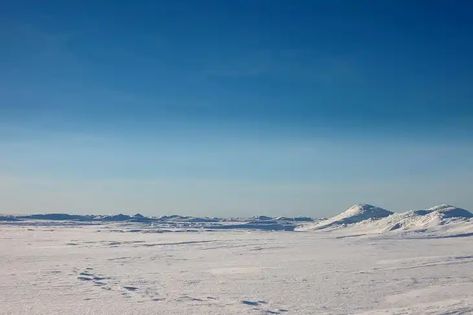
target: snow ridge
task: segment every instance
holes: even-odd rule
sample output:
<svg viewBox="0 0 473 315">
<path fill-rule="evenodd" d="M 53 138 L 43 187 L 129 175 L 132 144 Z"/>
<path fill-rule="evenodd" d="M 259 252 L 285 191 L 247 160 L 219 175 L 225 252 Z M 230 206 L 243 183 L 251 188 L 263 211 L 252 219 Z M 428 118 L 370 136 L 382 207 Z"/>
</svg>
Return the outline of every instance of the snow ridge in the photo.
<svg viewBox="0 0 473 315">
<path fill-rule="evenodd" d="M 363 235 L 368 234 L 402 233 L 417 233 L 422 232 L 446 236 L 473 236 L 473 215 L 470 211 L 450 205 L 442 204 L 427 209 L 413 210 L 400 213 L 395 213 L 369 205 L 354 205 L 344 212 L 327 220 L 298 227 L 296 230 L 301 231 L 319 230 L 344 232 Z"/>
<path fill-rule="evenodd" d="M 312 229 L 324 229 L 330 227 L 334 227 L 343 226 L 360 222 L 367 220 L 375 220 L 383 218 L 393 214 L 393 212 L 386 210 L 382 208 L 367 204 L 355 204 L 343 212 L 338 215 L 326 220 L 320 222 L 313 225 Z"/>
<path fill-rule="evenodd" d="M 199 217 L 176 215 L 172 215 L 157 217 L 147 217 L 138 213 L 132 216 L 123 214 L 111 215 L 80 215 L 60 213 L 50 213 L 48 214 L 37 214 L 22 216 L 0 216 L 0 224 L 28 224 L 28 222 L 34 222 L 39 225 L 82 225 L 114 223 L 121 223 L 130 226 L 132 230 L 161 231 L 185 231 L 208 230 L 233 230 L 237 229 L 256 230 L 279 231 L 292 231 L 299 225 L 305 222 L 313 222 L 314 219 L 307 217 L 281 217 L 255 216 L 248 218 L 228 218 L 206 217 Z M 135 223 L 140 225 L 138 229 L 134 224 Z"/>
</svg>

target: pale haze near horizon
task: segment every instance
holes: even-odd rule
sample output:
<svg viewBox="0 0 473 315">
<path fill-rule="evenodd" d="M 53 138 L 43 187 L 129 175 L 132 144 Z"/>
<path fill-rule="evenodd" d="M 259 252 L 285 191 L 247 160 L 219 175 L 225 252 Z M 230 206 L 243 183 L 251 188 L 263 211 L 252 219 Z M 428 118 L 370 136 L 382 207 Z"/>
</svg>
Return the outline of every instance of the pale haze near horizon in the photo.
<svg viewBox="0 0 473 315">
<path fill-rule="evenodd" d="M 369 203 L 395 211 L 422 209 L 442 203 L 448 203 L 468 209 L 472 203 L 469 182 L 473 174 L 464 172 L 463 167 L 471 165 L 469 145 L 440 147 L 433 144 L 422 146 L 391 141 L 376 145 L 369 141 L 314 141 L 306 144 L 293 139 L 286 143 L 258 143 L 250 140 L 239 145 L 214 143 L 211 153 L 204 149 L 189 148 L 188 154 L 180 153 L 181 160 L 172 159 L 181 148 L 177 145 L 165 153 L 139 145 L 131 155 L 105 140 L 98 140 L 96 145 L 79 145 L 81 140 L 61 142 L 50 148 L 47 155 L 33 154 L 30 158 L 35 165 L 30 171 L 27 166 L 13 174 L 3 173 L 0 184 L 1 213 L 18 214 L 57 212 L 88 214 L 140 213 L 151 216 L 174 214 L 202 216 L 245 216 L 258 215 L 289 216 L 306 215 L 316 217 L 329 216 L 344 210 L 353 203 Z M 20 146 L 31 152 L 41 142 L 11 143 L 11 152 L 17 152 Z M 95 162 L 87 168 L 77 166 L 88 155 Z M 458 161 L 455 166 L 441 167 L 446 161 Z M 193 175 L 200 170 L 212 175 L 203 177 Z M 124 178 L 122 174 L 129 168 L 135 170 Z M 143 165 L 135 166 L 136 154 Z M 159 172 L 165 173 L 160 179 L 155 176 Z M 103 157 L 99 160 L 93 157 L 97 154 Z M 215 159 L 219 160 L 220 166 L 214 165 Z M 186 167 L 190 170 L 175 171 Z M 113 149 L 103 148 L 109 144 Z M 15 164 L 21 163 L 15 158 Z"/>
</svg>

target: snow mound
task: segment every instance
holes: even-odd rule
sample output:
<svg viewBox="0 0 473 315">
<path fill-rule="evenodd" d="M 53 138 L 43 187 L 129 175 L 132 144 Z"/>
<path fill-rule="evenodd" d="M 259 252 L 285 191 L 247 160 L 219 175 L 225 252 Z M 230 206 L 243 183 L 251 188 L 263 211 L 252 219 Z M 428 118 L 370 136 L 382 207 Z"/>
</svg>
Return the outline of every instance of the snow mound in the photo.
<svg viewBox="0 0 473 315">
<path fill-rule="evenodd" d="M 393 212 L 386 210 L 382 208 L 367 204 L 355 204 L 340 214 L 326 220 L 307 226 L 303 226 L 297 229 L 300 230 L 316 230 L 323 229 L 331 227 L 342 227 L 353 224 L 369 220 L 369 221 L 378 220 L 384 218 L 393 214 Z"/>
<path fill-rule="evenodd" d="M 472 218 L 473 214 L 467 210 L 448 205 L 443 204 L 424 210 L 407 211 L 403 213 L 395 214 L 372 224 L 378 232 L 398 231 L 420 231 L 424 232 L 429 231 L 445 231 L 454 226 L 465 225 L 471 225 L 470 218 Z"/>
<path fill-rule="evenodd" d="M 468 236 L 473 235 L 473 215 L 470 211 L 449 205 L 442 204 L 431 208 L 419 210 L 413 210 L 400 213 L 393 213 L 386 210 L 366 205 L 357 205 L 334 217 L 316 224 L 304 226 L 297 230 L 326 230 L 348 235 L 370 235 L 374 234 L 391 235 L 413 235 L 429 237 L 451 237 Z"/>
<path fill-rule="evenodd" d="M 452 206 L 450 205 L 443 204 L 441 205 L 435 206 L 427 210 L 431 213 L 435 213 L 442 218 L 472 218 L 473 216 L 473 215 L 470 211 Z"/>
</svg>

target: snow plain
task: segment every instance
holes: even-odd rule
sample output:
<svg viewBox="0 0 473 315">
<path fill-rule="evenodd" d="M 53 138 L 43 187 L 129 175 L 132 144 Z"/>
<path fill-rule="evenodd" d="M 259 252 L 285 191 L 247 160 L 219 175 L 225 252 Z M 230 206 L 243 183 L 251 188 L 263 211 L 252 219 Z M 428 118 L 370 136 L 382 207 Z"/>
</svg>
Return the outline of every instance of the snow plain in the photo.
<svg viewBox="0 0 473 315">
<path fill-rule="evenodd" d="M 406 231 L 401 228 L 385 233 L 383 228 L 394 219 L 392 215 L 375 220 L 369 219 L 351 225 L 327 230 L 306 228 L 304 232 L 245 229 L 229 229 L 162 232 L 144 227 L 146 223 L 134 222 L 71 222 L 43 221 L 3 222 L 0 227 L 0 314 L 473 314 L 473 239 L 468 232 L 473 223 L 466 219 L 439 224 L 427 234 L 425 230 Z"/>
</svg>

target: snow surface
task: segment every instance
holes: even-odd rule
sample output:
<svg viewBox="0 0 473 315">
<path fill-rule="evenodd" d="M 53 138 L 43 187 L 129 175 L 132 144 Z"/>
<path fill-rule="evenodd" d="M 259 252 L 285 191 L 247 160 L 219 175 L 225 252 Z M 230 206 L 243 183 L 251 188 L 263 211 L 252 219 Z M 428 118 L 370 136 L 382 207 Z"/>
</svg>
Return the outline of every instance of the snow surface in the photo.
<svg viewBox="0 0 473 315">
<path fill-rule="evenodd" d="M 358 205 L 331 219 L 312 223 L 280 218 L 258 217 L 242 220 L 202 220 L 188 217 L 172 216 L 151 222 L 142 218 L 121 220 L 81 220 L 35 220 L 8 216 L 0 225 L 0 314 L 473 314 L 473 219 L 470 212 L 452 206 L 442 205 L 428 209 L 391 214 L 386 210 L 367 205 Z M 295 221 L 304 232 L 262 229 L 257 225 L 277 223 Z M 198 228 L 194 224 L 208 222 Z"/>
</svg>

